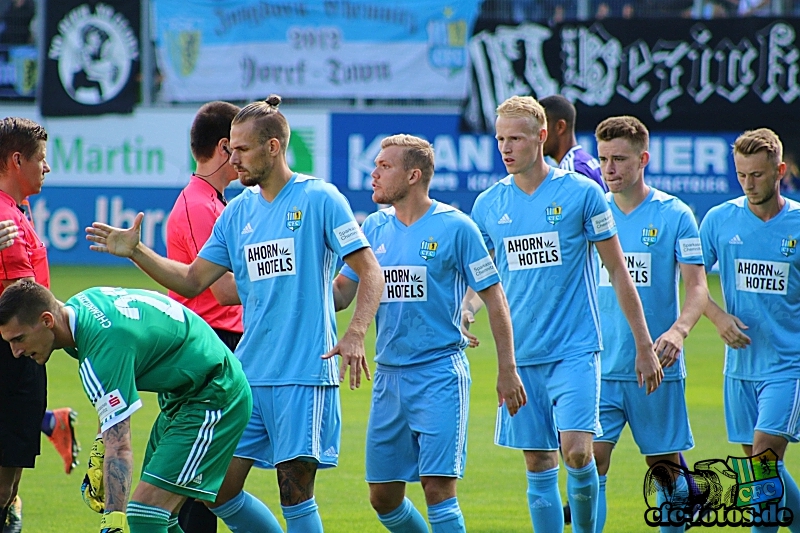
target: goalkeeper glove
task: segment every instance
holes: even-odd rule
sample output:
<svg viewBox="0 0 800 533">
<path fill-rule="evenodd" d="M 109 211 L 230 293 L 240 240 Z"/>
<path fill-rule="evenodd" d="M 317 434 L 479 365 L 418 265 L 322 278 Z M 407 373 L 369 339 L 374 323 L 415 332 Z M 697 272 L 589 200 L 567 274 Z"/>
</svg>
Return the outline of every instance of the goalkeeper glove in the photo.
<svg viewBox="0 0 800 533">
<path fill-rule="evenodd" d="M 95 512 L 100 513 L 104 512 L 104 498 L 103 467 L 105 448 L 102 437 L 98 437 L 94 442 L 91 450 L 88 462 L 88 470 L 84 478 L 81 488 L 83 499 L 87 506 Z"/>
<path fill-rule="evenodd" d="M 125 513 L 118 511 L 103 514 L 100 526 L 100 533 L 128 533 L 129 530 Z"/>
</svg>

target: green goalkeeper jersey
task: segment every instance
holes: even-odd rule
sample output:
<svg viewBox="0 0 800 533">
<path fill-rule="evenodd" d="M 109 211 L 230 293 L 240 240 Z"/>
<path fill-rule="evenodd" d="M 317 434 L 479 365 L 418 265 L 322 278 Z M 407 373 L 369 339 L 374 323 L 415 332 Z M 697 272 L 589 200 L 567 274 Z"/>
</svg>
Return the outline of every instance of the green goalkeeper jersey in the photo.
<svg viewBox="0 0 800 533">
<path fill-rule="evenodd" d="M 80 377 L 87 395 L 97 411 L 103 431 L 126 419 L 142 405 L 138 391 L 158 392 L 159 406 L 169 418 L 186 402 L 198 402 L 208 405 L 208 409 L 224 407 L 227 398 L 246 384 L 241 365 L 208 324 L 196 314 L 179 303 L 162 294 L 148 290 L 96 287 L 78 293 L 65 303 L 76 347 L 65 351 L 78 360 Z"/>
</svg>

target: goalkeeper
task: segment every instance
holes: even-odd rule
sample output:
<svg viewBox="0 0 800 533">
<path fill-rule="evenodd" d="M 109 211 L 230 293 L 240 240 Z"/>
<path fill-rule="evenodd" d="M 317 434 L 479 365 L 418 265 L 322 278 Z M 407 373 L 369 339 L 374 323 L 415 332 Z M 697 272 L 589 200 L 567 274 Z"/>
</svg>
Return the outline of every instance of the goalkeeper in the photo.
<svg viewBox="0 0 800 533">
<path fill-rule="evenodd" d="M 84 498 L 93 509 L 103 513 L 100 533 L 180 533 L 176 515 L 186 497 L 214 501 L 235 448 L 252 412 L 252 397 L 240 363 L 204 320 L 183 306 L 160 293 L 144 290 L 100 287 L 84 290 L 64 303 L 58 302 L 49 290 L 33 282 L 22 281 L 6 289 L 0 297 L 0 335 L 10 343 L 14 357 L 29 357 L 43 366 L 55 349 L 62 348 L 79 361 L 79 372 L 85 392 L 97 410 L 103 439 L 95 442 L 90 460 L 90 471 L 83 488 Z M 152 428 L 139 483 L 129 501 L 133 462 L 130 416 L 143 405 L 138 390 L 157 392 L 161 411 Z"/>
</svg>

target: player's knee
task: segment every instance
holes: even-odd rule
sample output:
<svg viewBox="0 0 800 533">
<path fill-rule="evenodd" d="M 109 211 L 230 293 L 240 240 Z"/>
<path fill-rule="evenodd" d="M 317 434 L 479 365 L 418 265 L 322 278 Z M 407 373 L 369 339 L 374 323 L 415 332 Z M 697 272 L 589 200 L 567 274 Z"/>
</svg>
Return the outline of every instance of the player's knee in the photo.
<svg viewBox="0 0 800 533">
<path fill-rule="evenodd" d="M 370 493 L 370 501 L 371 505 L 377 514 L 381 515 L 385 515 L 390 513 L 396 509 L 402 504 L 404 496 L 403 494 L 398 495 L 378 488 L 371 488 Z"/>
<path fill-rule="evenodd" d="M 437 504 L 456 496 L 456 488 L 457 478 L 435 477 L 423 477 L 421 480 L 422 487 L 426 497 L 426 502 L 429 506 Z"/>
<path fill-rule="evenodd" d="M 572 468 L 581 468 L 589 464 L 593 457 L 591 450 L 579 449 L 574 449 L 564 452 L 564 461 L 566 465 Z"/>
<path fill-rule="evenodd" d="M 529 451 L 525 450 L 524 455 L 527 470 L 531 472 L 541 472 L 555 468 L 558 466 L 558 456 L 557 452 L 543 451 Z"/>
</svg>

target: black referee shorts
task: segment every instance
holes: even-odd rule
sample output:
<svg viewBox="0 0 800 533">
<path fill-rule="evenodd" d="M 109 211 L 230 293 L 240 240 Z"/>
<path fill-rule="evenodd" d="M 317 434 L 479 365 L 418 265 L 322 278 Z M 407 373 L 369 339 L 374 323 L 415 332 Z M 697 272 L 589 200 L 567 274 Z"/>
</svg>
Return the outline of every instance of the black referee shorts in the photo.
<svg viewBox="0 0 800 533">
<path fill-rule="evenodd" d="M 243 333 L 239 333 L 221 329 L 213 328 L 215 332 L 218 336 L 226 345 L 233 353 L 236 347 L 241 339 Z"/>
<path fill-rule="evenodd" d="M 8 343 L 0 339 L 0 466 L 18 468 L 34 468 L 35 458 L 40 454 L 41 442 L 40 434 L 42 421 L 46 408 L 47 380 L 45 367 L 26 357 L 14 358 Z"/>
</svg>

